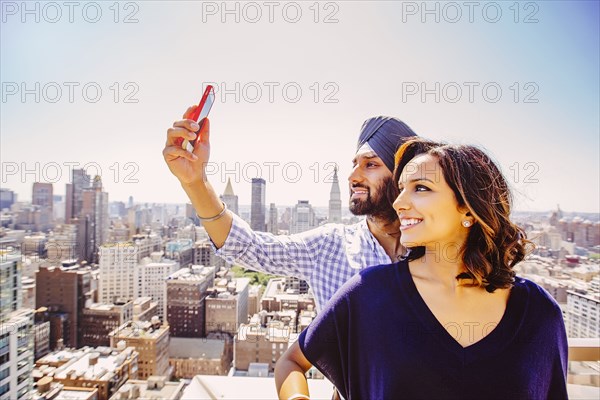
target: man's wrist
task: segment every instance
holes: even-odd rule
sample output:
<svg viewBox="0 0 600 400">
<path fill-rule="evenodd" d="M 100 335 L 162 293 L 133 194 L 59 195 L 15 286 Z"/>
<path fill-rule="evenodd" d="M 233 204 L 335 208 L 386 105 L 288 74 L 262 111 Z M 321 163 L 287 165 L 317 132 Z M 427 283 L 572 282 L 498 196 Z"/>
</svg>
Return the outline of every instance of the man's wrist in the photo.
<svg viewBox="0 0 600 400">
<path fill-rule="evenodd" d="M 190 189 L 195 190 L 206 188 L 208 183 L 206 180 L 198 179 L 190 182 L 184 182 L 180 181 L 180 183 L 183 189 L 186 190 Z"/>
</svg>

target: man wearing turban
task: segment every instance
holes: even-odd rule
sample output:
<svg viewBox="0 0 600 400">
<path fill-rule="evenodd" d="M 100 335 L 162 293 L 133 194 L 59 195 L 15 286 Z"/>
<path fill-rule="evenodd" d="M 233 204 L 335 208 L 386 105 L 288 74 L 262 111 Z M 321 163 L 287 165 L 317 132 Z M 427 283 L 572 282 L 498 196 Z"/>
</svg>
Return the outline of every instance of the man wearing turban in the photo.
<svg viewBox="0 0 600 400">
<path fill-rule="evenodd" d="M 199 125 L 187 118 L 193 110 L 192 106 L 184 115 L 184 119 L 176 122 L 168 130 L 163 156 L 171 172 L 178 178 L 194 207 L 216 249 L 216 254 L 231 262 L 250 269 L 276 275 L 293 276 L 306 281 L 312 289 L 319 310 L 325 305 L 340 286 L 361 269 L 371 266 L 396 262 L 405 252 L 400 244 L 399 221 L 391 205 L 397 194 L 392 178 L 395 152 L 405 140 L 416 135 L 405 123 L 396 118 L 380 116 L 368 119 L 362 126 L 353 163 L 353 170 L 349 177 L 350 209 L 354 215 L 365 215 L 366 219 L 351 225 L 330 223 L 308 231 L 291 235 L 276 235 L 266 232 L 253 231 L 248 224 L 238 216 L 227 210 L 208 181 L 204 168 L 209 160 L 210 144 L 209 138 L 210 126 L 208 119 L 204 122 L 193 152 L 189 153 L 176 144 L 178 138 L 194 139 Z"/>
</svg>

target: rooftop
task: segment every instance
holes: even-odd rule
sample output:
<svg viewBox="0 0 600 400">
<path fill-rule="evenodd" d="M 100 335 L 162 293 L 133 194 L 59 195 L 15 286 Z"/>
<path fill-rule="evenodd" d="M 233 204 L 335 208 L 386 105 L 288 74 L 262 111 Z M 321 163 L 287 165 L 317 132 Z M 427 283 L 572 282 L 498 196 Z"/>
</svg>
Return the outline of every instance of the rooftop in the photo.
<svg viewBox="0 0 600 400">
<path fill-rule="evenodd" d="M 196 338 L 185 338 L 171 337 L 169 347 L 169 358 L 192 358 L 215 359 L 220 359 L 223 353 L 225 345 L 225 341 L 218 339 Z"/>
<path fill-rule="evenodd" d="M 237 377 L 217 376 L 197 375 L 191 381 L 184 391 L 182 400 L 213 399 L 243 399 L 252 400 L 256 399 L 265 400 L 278 399 L 275 386 L 274 378 L 270 377 Z M 331 399 L 333 386 L 328 380 L 314 379 L 309 379 L 308 382 L 311 395 L 311 399 Z"/>
<path fill-rule="evenodd" d="M 67 379 L 68 375 L 74 374 L 78 377 L 88 380 L 97 380 L 106 381 L 111 379 L 114 371 L 121 367 L 126 360 L 136 353 L 134 347 L 128 347 L 121 350 L 105 347 L 99 347 L 95 349 L 87 347 L 77 350 L 67 349 L 54 352 L 43 357 L 36 362 L 37 375 L 41 374 L 44 375 L 53 376 L 58 379 Z M 94 366 L 94 359 L 98 359 Z M 90 366 L 90 357 L 93 360 Z"/>
<path fill-rule="evenodd" d="M 167 382 L 164 377 L 152 376 L 147 380 L 129 380 L 123 385 L 119 389 L 116 394 L 111 397 L 110 400 L 131 399 L 178 399 L 184 387 L 184 382 Z"/>
<path fill-rule="evenodd" d="M 169 325 L 163 324 L 157 328 L 150 321 L 129 321 L 109 333 L 109 336 L 114 336 L 121 339 L 128 338 L 134 338 L 155 339 L 161 337 L 164 333 L 169 331 Z"/>
</svg>

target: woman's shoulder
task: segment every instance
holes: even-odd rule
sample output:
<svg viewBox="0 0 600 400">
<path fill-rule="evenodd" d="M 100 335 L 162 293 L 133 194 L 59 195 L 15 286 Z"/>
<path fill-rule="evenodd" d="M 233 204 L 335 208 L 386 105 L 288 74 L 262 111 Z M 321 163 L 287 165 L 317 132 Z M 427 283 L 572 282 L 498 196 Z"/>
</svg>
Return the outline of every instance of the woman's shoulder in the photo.
<svg viewBox="0 0 600 400">
<path fill-rule="evenodd" d="M 562 311 L 557 301 L 550 295 L 548 291 L 536 283 L 528 279 L 517 276 L 514 282 L 513 290 L 520 292 L 521 296 L 518 297 L 528 302 L 528 307 L 530 312 L 536 313 L 540 312 L 547 313 L 549 312 L 562 317 Z"/>
</svg>

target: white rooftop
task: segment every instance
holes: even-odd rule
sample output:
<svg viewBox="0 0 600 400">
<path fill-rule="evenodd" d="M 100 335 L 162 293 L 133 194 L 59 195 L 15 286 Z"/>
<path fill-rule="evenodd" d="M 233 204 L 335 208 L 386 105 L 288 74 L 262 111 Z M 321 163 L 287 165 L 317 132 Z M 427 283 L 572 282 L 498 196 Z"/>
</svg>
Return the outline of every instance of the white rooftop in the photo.
<svg viewBox="0 0 600 400">
<path fill-rule="evenodd" d="M 191 381 L 183 393 L 182 400 L 215 399 L 219 399 L 276 400 L 278 399 L 274 378 L 268 377 L 239 377 L 217 376 L 197 375 Z M 327 379 L 309 379 L 308 382 L 311 399 L 323 399 L 330 400 L 333 392 L 333 385 Z"/>
</svg>

